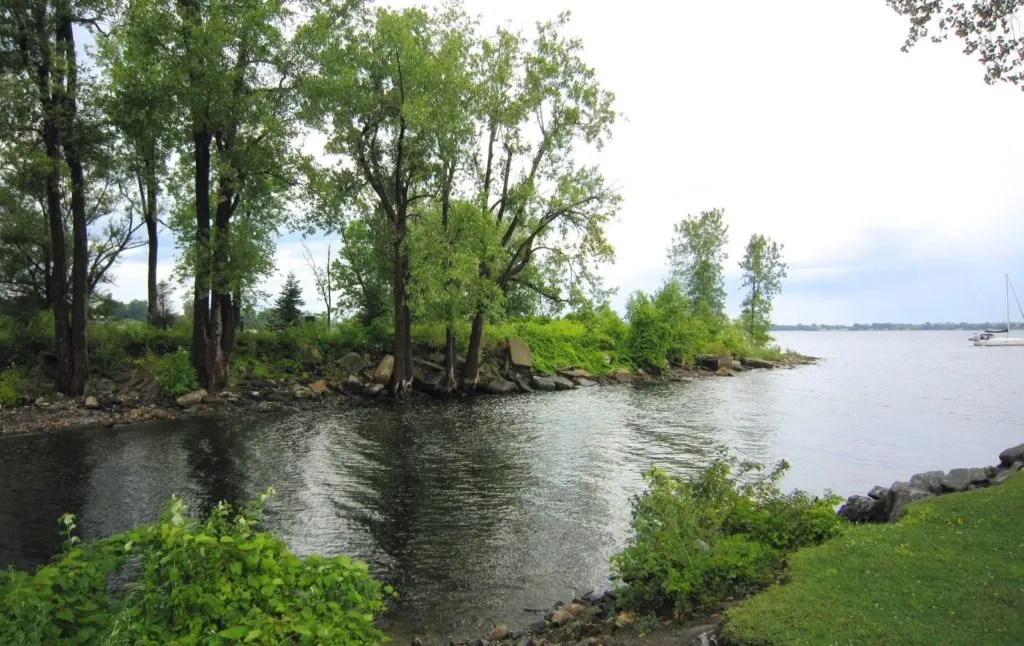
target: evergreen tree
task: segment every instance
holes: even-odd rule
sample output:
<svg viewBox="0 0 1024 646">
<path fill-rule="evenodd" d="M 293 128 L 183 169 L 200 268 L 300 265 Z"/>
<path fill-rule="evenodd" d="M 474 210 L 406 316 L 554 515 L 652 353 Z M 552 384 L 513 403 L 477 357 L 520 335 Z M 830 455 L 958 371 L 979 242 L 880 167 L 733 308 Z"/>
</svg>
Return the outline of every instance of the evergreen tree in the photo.
<svg viewBox="0 0 1024 646">
<path fill-rule="evenodd" d="M 294 273 L 290 272 L 287 277 L 280 294 L 275 302 L 275 313 L 276 325 L 280 328 L 288 327 L 297 323 L 301 317 L 301 308 L 304 304 L 301 287 Z"/>
</svg>

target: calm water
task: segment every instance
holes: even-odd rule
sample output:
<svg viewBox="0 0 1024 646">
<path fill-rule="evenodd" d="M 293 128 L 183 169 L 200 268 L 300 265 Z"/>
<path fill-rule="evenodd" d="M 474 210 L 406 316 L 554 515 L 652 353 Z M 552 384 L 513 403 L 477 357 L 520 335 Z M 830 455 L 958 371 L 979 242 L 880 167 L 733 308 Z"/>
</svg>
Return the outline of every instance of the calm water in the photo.
<svg viewBox="0 0 1024 646">
<path fill-rule="evenodd" d="M 110 533 L 153 518 L 162 502 L 175 491 L 202 510 L 217 500 L 242 501 L 270 484 L 277 488 L 267 520 L 298 552 L 351 553 L 370 562 L 378 575 L 394 583 L 402 595 L 396 618 L 405 629 L 474 636 L 496 621 L 525 625 L 556 601 L 608 586 L 607 560 L 627 537 L 630 496 L 641 490 L 640 472 L 652 462 L 683 471 L 705 463 L 714 449 L 727 446 L 743 457 L 767 461 L 785 457 L 793 464 L 786 486 L 851 494 L 925 470 L 992 464 L 1001 449 L 1024 441 L 1019 399 L 1024 380 L 1024 348 L 973 348 L 966 332 L 780 333 L 781 344 L 824 359 L 816 366 L 675 384 L 615 387 L 438 404 L 432 403 L 221 423 L 160 423 L 121 429 L 0 438 L 0 566 L 31 567 L 60 548 L 55 519 L 64 511 L 75 512 L 87 537 Z"/>
</svg>

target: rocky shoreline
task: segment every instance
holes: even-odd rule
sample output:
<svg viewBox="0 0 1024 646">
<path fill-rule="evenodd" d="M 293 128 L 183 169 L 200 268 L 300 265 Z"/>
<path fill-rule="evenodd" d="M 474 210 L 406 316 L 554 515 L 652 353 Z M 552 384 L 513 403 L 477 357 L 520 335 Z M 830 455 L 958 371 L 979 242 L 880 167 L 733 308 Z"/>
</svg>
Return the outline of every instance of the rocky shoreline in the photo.
<svg viewBox="0 0 1024 646">
<path fill-rule="evenodd" d="M 913 501 L 935 496 L 1002 484 L 1015 473 L 1024 469 L 1024 444 L 1003 450 L 999 455 L 999 464 L 994 466 L 954 469 L 948 472 L 936 471 L 915 474 L 907 481 L 897 481 L 888 488 L 875 485 L 866 496 L 858 495 L 850 496 L 839 511 L 839 515 L 853 522 L 894 522 L 901 518 L 907 505 Z"/>
<path fill-rule="evenodd" d="M 112 427 L 156 420 L 229 417 L 294 412 L 310 409 L 328 409 L 388 403 L 385 386 L 390 379 L 394 359 L 389 354 L 377 358 L 352 352 L 332 361 L 320 360 L 330 364 L 330 378 L 273 380 L 246 375 L 236 380 L 232 388 L 216 394 L 200 390 L 174 398 L 161 396 L 152 375 L 137 366 L 121 379 L 96 378 L 89 381 L 83 398 L 70 398 L 57 393 L 46 394 L 25 405 L 0 409 L 0 434 L 20 434 L 74 427 Z M 794 355 L 780 361 L 735 356 L 699 355 L 693 365 L 673 367 L 658 374 L 622 368 L 595 375 L 577 366 L 566 366 L 551 372 L 535 371 L 532 352 L 523 340 L 511 337 L 502 347 L 485 357 L 475 395 L 499 395 L 666 381 L 680 382 L 707 376 L 732 376 L 743 371 L 794 367 L 815 362 L 814 358 Z M 467 393 L 444 393 L 439 390 L 444 377 L 443 355 L 423 352 L 414 357 L 414 398 L 467 396 Z"/>
</svg>

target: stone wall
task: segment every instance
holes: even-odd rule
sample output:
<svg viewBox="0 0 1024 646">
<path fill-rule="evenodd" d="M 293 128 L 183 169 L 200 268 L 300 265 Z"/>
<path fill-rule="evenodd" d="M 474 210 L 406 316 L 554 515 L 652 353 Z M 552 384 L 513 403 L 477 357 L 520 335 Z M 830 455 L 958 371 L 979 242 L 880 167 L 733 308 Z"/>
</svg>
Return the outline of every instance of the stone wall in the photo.
<svg viewBox="0 0 1024 646">
<path fill-rule="evenodd" d="M 894 522 L 902 516 L 908 503 L 937 495 L 1002 484 L 1014 473 L 1024 469 L 1024 444 L 1004 450 L 999 456 L 999 465 L 980 468 L 966 468 L 954 469 L 948 472 L 934 471 L 913 475 L 908 482 L 900 481 L 887 488 L 876 486 L 866 496 L 852 495 L 839 510 L 839 515 L 853 522 Z"/>
</svg>

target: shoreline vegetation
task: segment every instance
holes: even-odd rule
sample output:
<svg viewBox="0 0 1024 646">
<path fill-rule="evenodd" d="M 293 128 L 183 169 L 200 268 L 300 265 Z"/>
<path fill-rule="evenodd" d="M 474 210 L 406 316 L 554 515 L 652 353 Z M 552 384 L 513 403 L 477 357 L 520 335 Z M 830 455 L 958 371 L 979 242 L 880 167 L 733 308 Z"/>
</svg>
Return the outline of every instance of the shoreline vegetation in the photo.
<svg viewBox="0 0 1024 646">
<path fill-rule="evenodd" d="M 385 388 L 393 358 L 380 339 L 373 340 L 373 329 L 356 325 L 338 326 L 328 333 L 314 324 L 294 327 L 282 332 L 252 331 L 241 334 L 229 385 L 218 394 L 199 389 L 187 357 L 188 340 L 184 326 L 161 331 L 137 322 L 96 324 L 93 338 L 99 340 L 92 353 L 98 374 L 88 382 L 84 396 L 70 399 L 53 390 L 47 370 L 49 340 L 44 330 L 34 337 L 28 327 L 13 344 L 0 347 L 17 364 L 32 366 L 0 373 L 0 389 L 7 388 L 6 406 L 0 406 L 0 434 L 14 434 L 80 426 L 120 426 L 139 422 L 225 415 L 283 413 L 313 408 L 369 405 L 387 402 Z M 497 395 L 620 384 L 686 380 L 710 375 L 729 376 L 748 370 L 794 367 L 815 360 L 774 346 L 750 347 L 739 333 L 727 343 L 705 343 L 702 351 L 680 362 L 640 368 L 628 357 L 630 327 L 608 309 L 587 319 L 526 320 L 488 328 L 479 381 L 473 395 Z M 444 331 L 415 327 L 413 396 L 444 398 L 467 396 L 468 392 L 447 392 L 437 386 L 444 370 L 438 338 Z"/>
</svg>

